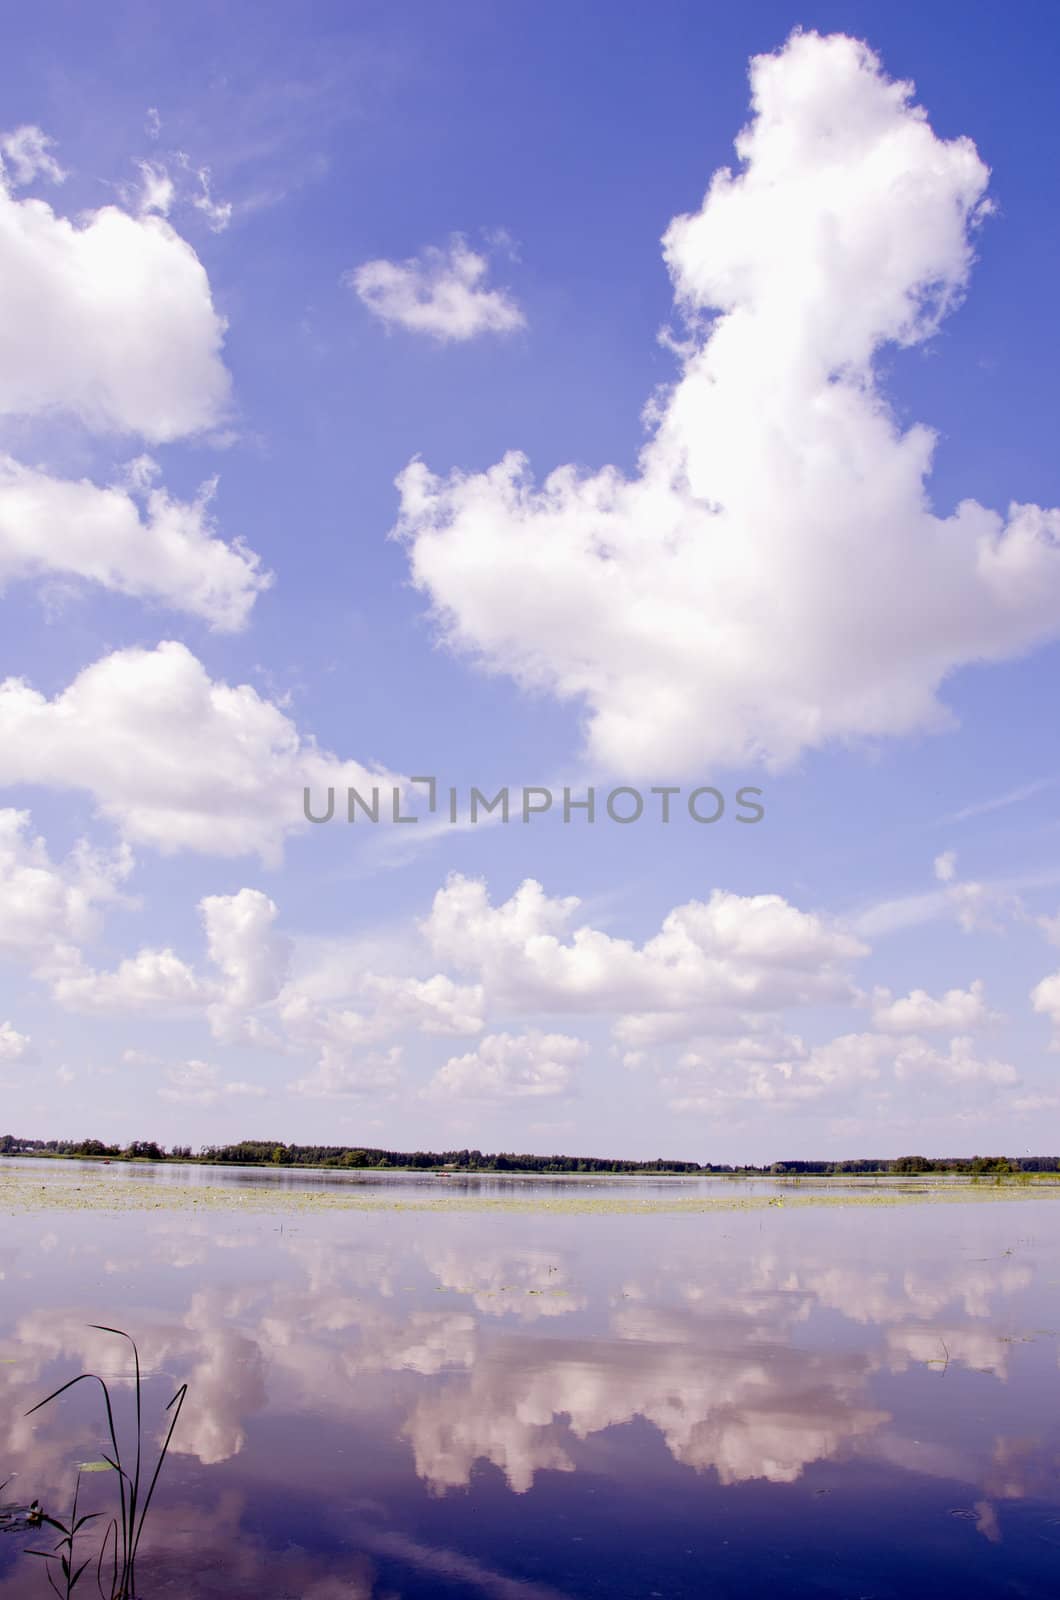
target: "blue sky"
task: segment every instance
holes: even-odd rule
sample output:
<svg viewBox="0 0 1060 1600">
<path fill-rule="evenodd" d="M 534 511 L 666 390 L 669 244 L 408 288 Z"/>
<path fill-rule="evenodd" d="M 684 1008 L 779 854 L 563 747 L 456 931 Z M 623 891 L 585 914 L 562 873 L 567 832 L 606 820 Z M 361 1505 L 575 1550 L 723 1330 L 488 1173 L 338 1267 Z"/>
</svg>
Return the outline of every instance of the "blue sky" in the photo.
<svg viewBox="0 0 1060 1600">
<path fill-rule="evenodd" d="M 1059 765 L 1051 713 L 1060 635 L 1055 428 L 1058 28 L 1050 8 L 680 6 L 636 7 L 287 7 L 39 9 L 0 64 L 7 220 L 0 236 L 0 813 L 0 910 L 0 1071 L 14 1132 L 203 1141 L 235 1137 L 734 1158 L 1060 1147 L 1055 917 L 1060 901 Z M 378 768 L 459 787 L 701 784 L 765 790 L 762 824 L 615 823 L 395 828 L 301 823 L 302 788 Z M 518 449 L 539 486 L 557 466 L 577 469 L 548 505 L 484 475 Z M 775 52 L 759 79 L 759 141 L 741 169 L 732 142 L 750 120 L 748 60 Z M 903 477 L 917 424 L 937 435 L 922 499 Z M 427 510 L 407 494 L 401 540 L 398 477 L 415 457 L 436 477 Z M 728 165 L 743 211 L 703 205 L 712 175 Z M 886 83 L 912 78 L 926 124 Z M 1004 552 L 987 572 L 973 551 L 993 538 Z M 951 300 L 933 321 L 921 291 Z M 982 506 L 950 535 L 958 504 Z"/>
</svg>

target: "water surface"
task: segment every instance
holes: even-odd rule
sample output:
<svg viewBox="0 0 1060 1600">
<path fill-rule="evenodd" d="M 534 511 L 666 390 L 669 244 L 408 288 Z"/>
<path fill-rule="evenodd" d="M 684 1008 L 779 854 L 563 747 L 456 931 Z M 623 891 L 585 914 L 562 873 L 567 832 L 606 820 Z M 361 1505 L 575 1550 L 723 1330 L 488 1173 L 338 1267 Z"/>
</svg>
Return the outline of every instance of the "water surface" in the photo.
<svg viewBox="0 0 1060 1600">
<path fill-rule="evenodd" d="M 127 1169 L 113 1167 L 114 1209 L 78 1210 L 76 1168 L 39 1179 L 63 1187 L 65 1209 L 7 1214 L 0 1243 L 0 1479 L 12 1478 L 0 1499 L 65 1504 L 78 1462 L 97 1459 L 105 1442 L 95 1398 L 84 1385 L 49 1411 L 25 1420 L 29 1405 L 85 1366 L 121 1377 L 128 1369 L 119 1342 L 86 1327 L 115 1321 L 138 1336 L 152 1427 L 179 1381 L 190 1394 L 162 1480 L 140 1576 L 141 1600 L 162 1596 L 321 1600 L 702 1596 L 1055 1596 L 1060 1585 L 1060 1198 L 797 1209 L 788 1204 L 698 1214 L 571 1212 L 551 1204 L 563 1181 L 514 1185 L 543 1203 L 518 1212 L 397 1208 L 438 1179 L 387 1176 L 373 1210 L 268 1210 L 269 1186 L 329 1184 L 334 1176 L 209 1171 L 209 1184 L 231 1184 L 233 1208 L 200 1214 L 165 1203 L 175 1171 L 155 1168 L 158 1200 L 147 1210 L 120 1209 Z M 27 1536 L 0 1533 L 0 1600 L 46 1594 L 43 1572 L 21 1552 Z M 667 1180 L 624 1180 L 619 1193 L 657 1197 Z M 471 1187 L 486 1196 L 512 1192 L 513 1179 L 485 1178 Z M 83 1479 L 94 1503 L 108 1500 L 111 1474 Z M 237 1204 L 249 1183 L 262 1203 L 251 1212 Z"/>
</svg>

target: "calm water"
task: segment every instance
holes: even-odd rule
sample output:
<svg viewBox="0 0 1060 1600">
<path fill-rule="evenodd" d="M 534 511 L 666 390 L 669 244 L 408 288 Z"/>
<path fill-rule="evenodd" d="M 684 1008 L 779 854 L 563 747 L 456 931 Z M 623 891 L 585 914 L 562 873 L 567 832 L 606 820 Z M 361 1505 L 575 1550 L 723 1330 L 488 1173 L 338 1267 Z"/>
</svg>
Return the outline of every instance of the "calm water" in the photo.
<svg viewBox="0 0 1060 1600">
<path fill-rule="evenodd" d="M 183 1378 L 191 1390 L 158 1497 L 139 1586 L 141 1596 L 410 1600 L 425 1596 L 539 1600 L 582 1597 L 814 1597 L 1055 1596 L 1060 1589 L 1060 1200 L 661 1215 L 447 1212 L 192 1213 L 167 1208 L 163 1179 L 158 1208 L 134 1213 L 45 1212 L 4 1218 L 0 1249 L 0 1476 L 12 1478 L 0 1499 L 64 1504 L 77 1462 L 97 1458 L 105 1440 L 87 1384 L 46 1413 L 24 1420 L 27 1406 L 82 1368 L 124 1372 L 118 1343 L 85 1328 L 92 1321 L 118 1322 L 140 1338 L 152 1423 Z M 0 1533 L 0 1600 L 47 1594 L 43 1571 L 20 1550 L 40 1536 Z M 85 1478 L 85 1491 L 102 1505 L 114 1480 L 105 1473 Z M 621 1188 L 658 1196 L 657 1184 Z"/>
</svg>

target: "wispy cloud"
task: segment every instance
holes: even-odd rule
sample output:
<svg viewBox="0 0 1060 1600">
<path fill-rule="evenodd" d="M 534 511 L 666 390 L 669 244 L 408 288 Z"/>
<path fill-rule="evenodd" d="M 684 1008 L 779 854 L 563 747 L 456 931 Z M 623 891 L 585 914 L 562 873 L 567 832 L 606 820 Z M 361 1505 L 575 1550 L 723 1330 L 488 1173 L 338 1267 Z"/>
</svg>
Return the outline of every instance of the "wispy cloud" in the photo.
<svg viewBox="0 0 1060 1600">
<path fill-rule="evenodd" d="M 1056 786 L 1060 779 L 1054 776 L 1037 780 L 1010 790 L 986 800 L 974 803 L 954 812 L 936 819 L 937 825 L 956 824 L 1018 804 Z"/>
</svg>

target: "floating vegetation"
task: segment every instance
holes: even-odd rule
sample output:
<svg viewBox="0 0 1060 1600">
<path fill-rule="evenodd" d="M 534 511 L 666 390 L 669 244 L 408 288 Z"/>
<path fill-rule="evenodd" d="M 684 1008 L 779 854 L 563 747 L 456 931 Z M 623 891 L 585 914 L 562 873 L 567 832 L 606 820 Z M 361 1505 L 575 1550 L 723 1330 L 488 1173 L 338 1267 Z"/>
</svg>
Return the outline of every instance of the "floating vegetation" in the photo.
<svg viewBox="0 0 1060 1600">
<path fill-rule="evenodd" d="M 373 1190 L 363 1185 L 305 1189 L 261 1183 L 244 1188 L 229 1184 L 158 1182 L 102 1172 L 89 1176 L 64 1172 L 60 1162 L 45 1180 L 11 1163 L 0 1163 L 0 1213 L 13 1214 L 50 1210 L 131 1212 L 172 1211 L 281 1214 L 360 1211 L 403 1212 L 493 1212 L 511 1214 L 687 1214 L 815 1207 L 888 1207 L 912 1204 L 992 1203 L 1060 1198 L 1060 1183 L 977 1185 L 974 1180 L 908 1181 L 806 1180 L 789 1187 L 783 1197 L 766 1193 L 725 1193 L 683 1192 L 680 1178 L 663 1194 L 621 1193 L 622 1179 L 604 1193 L 571 1180 L 568 1192 L 557 1196 L 555 1184 L 539 1191 L 534 1185 L 510 1194 L 476 1194 L 461 1187 L 448 1190 L 442 1178 L 437 1187 L 396 1197 L 388 1184 Z"/>
</svg>

